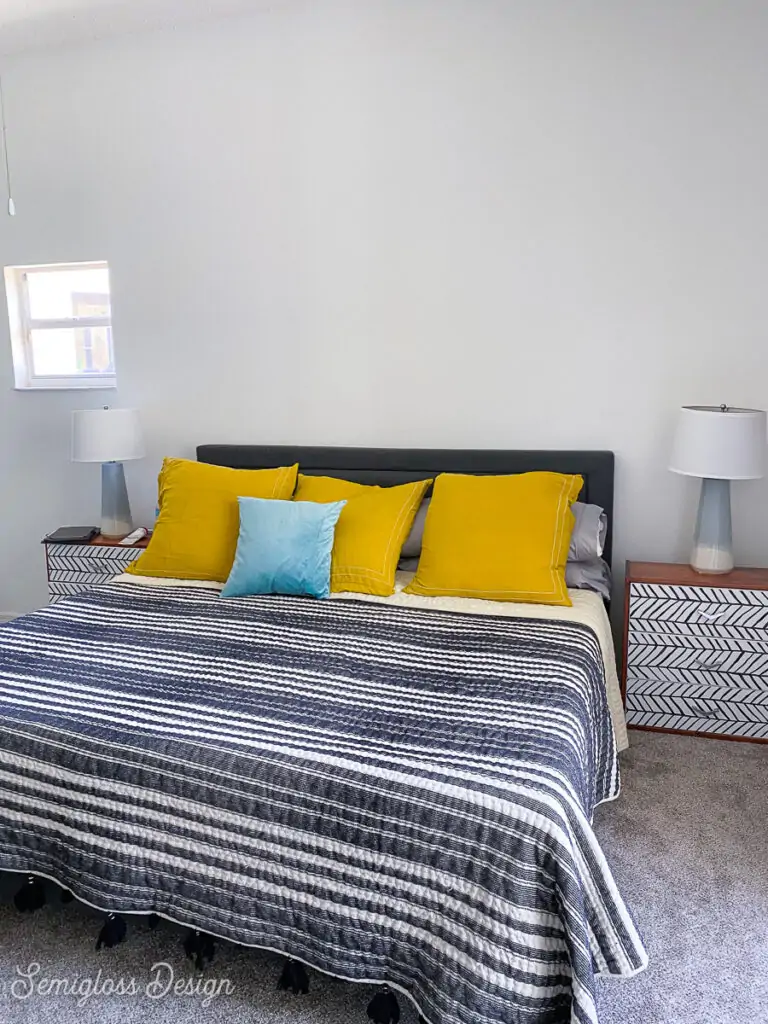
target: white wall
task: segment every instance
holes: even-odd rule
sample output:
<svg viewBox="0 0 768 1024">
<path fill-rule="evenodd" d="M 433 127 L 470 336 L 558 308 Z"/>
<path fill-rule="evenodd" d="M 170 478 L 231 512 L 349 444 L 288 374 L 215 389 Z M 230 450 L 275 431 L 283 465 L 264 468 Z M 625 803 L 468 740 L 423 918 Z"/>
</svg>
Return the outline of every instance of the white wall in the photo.
<svg viewBox="0 0 768 1024">
<path fill-rule="evenodd" d="M 697 484 L 666 472 L 666 446 L 675 408 L 683 402 L 768 404 L 768 137 L 768 5 L 750 2 L 533 0 L 297 0 L 256 15 L 23 56 L 7 61 L 4 76 L 18 216 L 0 220 L 0 264 L 108 259 L 112 269 L 119 391 L 107 401 L 143 409 L 151 456 L 128 470 L 135 512 L 147 522 L 154 507 L 154 479 L 163 454 L 190 455 L 199 442 L 609 448 L 617 453 L 616 557 L 686 557 Z M 6 323 L 0 317 L 0 611 L 25 611 L 46 599 L 40 536 L 55 525 L 98 521 L 99 469 L 68 462 L 68 411 L 104 402 L 103 393 L 14 393 Z M 736 552 L 742 563 L 768 564 L 768 482 L 734 485 Z"/>
</svg>

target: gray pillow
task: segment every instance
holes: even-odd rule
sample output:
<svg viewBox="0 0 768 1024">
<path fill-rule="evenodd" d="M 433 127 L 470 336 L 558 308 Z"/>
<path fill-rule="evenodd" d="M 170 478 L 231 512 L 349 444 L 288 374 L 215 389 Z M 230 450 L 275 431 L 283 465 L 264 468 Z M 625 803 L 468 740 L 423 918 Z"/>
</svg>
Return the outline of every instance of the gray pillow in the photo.
<svg viewBox="0 0 768 1024">
<path fill-rule="evenodd" d="M 407 557 L 405 558 L 401 557 L 398 564 L 398 569 L 402 571 L 411 572 L 416 572 L 418 567 L 419 557 Z"/>
<path fill-rule="evenodd" d="M 607 518 L 603 509 L 597 505 L 582 503 L 577 501 L 570 506 L 575 518 L 575 522 L 571 538 L 568 556 L 568 562 L 589 562 L 602 557 L 607 530 Z"/>
<path fill-rule="evenodd" d="M 612 580 L 610 567 L 601 557 L 585 561 L 568 561 L 566 565 L 565 574 L 566 585 L 571 588 L 591 590 L 598 593 L 606 600 L 610 600 Z"/>
<path fill-rule="evenodd" d="M 418 558 L 421 552 L 426 516 L 430 504 L 431 498 L 426 498 L 421 504 L 417 512 L 408 536 L 401 550 L 401 559 L 408 558 Z"/>
</svg>

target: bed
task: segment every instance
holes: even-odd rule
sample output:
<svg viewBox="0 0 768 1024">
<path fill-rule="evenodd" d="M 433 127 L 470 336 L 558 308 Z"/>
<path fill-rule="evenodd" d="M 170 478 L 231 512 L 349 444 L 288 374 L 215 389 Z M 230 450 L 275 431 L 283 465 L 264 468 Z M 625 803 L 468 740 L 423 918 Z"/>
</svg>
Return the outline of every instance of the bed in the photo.
<svg viewBox="0 0 768 1024">
<path fill-rule="evenodd" d="M 607 617 L 597 595 L 575 595 L 574 609 L 497 606 L 492 602 L 419 598 L 398 591 L 391 599 L 339 594 L 331 601 L 269 596 L 222 601 L 215 586 L 131 578 L 119 579 L 0 628 L 0 869 L 50 879 L 92 906 L 114 915 L 157 914 L 208 935 L 276 951 L 296 962 L 348 980 L 380 983 L 410 999 L 428 1024 L 595 1023 L 594 975 L 632 976 L 646 966 L 646 952 L 590 825 L 595 806 L 619 795 L 618 746 L 626 742 Z M 606 508 L 612 529 L 613 459 L 611 453 L 335 449 L 202 445 L 199 460 L 242 468 L 265 468 L 299 462 L 302 471 L 375 483 L 399 483 L 443 472 L 509 473 L 542 468 L 584 475 L 583 498 Z"/>
</svg>

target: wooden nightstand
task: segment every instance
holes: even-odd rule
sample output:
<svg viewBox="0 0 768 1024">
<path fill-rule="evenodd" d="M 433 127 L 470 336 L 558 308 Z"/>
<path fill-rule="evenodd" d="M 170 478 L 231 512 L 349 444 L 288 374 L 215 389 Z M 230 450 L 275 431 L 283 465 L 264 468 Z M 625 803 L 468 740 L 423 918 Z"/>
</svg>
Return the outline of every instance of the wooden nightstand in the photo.
<svg viewBox="0 0 768 1024">
<path fill-rule="evenodd" d="M 702 575 L 683 564 L 627 562 L 622 684 L 629 727 L 762 742 L 768 742 L 768 569 L 737 568 L 727 575 Z"/>
<path fill-rule="evenodd" d="M 116 575 L 124 572 L 129 564 L 134 561 L 149 542 L 149 536 L 132 546 L 121 546 L 118 542 L 97 536 L 88 544 L 56 543 L 44 540 L 50 604 L 55 603 L 68 596 L 107 582 Z"/>
</svg>

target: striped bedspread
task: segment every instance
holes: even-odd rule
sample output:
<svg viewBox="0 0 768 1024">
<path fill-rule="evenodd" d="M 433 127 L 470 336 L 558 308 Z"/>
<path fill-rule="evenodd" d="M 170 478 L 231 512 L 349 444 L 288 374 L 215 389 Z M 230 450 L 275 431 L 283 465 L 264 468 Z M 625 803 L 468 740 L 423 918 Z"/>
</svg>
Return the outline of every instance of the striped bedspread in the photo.
<svg viewBox="0 0 768 1024">
<path fill-rule="evenodd" d="M 0 627 L 0 869 L 46 874 L 94 906 L 121 913 L 156 913 L 237 942 L 277 950 L 344 979 L 386 982 L 410 996 L 430 1024 L 542 1024 L 595 1021 L 594 973 L 629 975 L 644 967 L 647 957 L 589 824 L 594 806 L 618 793 L 618 769 L 598 642 L 590 629 L 572 623 L 470 616 L 365 603 L 272 597 L 222 600 L 216 592 L 192 588 L 164 589 L 115 582 Z"/>
</svg>

